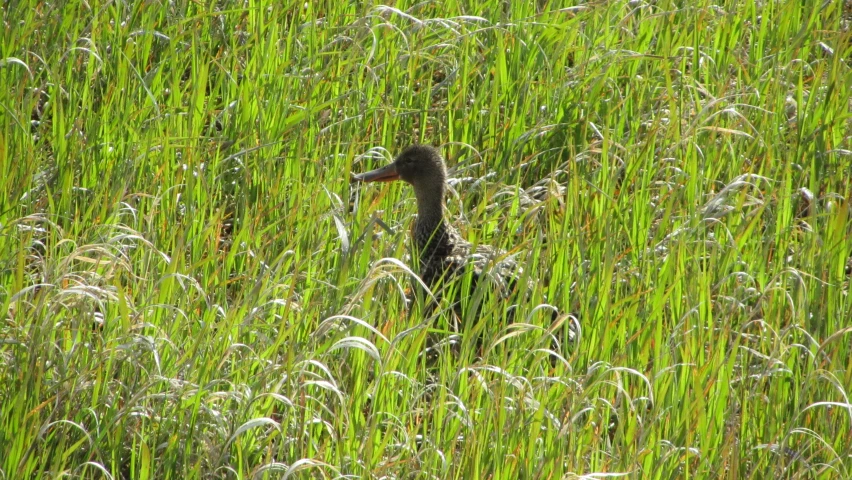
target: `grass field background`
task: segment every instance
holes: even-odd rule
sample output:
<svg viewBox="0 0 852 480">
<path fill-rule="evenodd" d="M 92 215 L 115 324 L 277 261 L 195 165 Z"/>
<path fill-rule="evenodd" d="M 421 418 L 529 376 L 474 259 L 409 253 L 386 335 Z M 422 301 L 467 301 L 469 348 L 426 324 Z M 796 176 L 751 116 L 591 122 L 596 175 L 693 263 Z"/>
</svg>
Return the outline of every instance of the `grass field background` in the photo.
<svg viewBox="0 0 852 480">
<path fill-rule="evenodd" d="M 84 478 L 161 479 L 386 478 L 555 479 L 620 473 L 629 478 L 852 479 L 852 300 L 848 297 L 852 160 L 852 5 L 846 1 L 599 1 L 574 4 L 543 1 L 421 2 L 385 6 L 359 2 L 29 0 L 4 3 L 0 76 L 0 479 Z M 349 175 L 385 164 L 407 143 L 439 145 L 453 177 L 446 212 L 469 241 L 496 245 L 516 256 L 536 288 L 509 301 L 486 297 L 485 314 L 456 323 L 446 299 L 432 315 L 402 295 L 412 286 L 407 238 L 415 201 L 406 184 L 349 186 Z M 437 340 L 458 340 L 459 347 L 437 346 L 437 359 L 420 354 Z M 565 333 L 576 317 L 581 329 L 572 343 Z M 513 324 L 503 315 L 511 301 L 519 303 Z M 548 304 L 563 312 L 554 324 Z"/>
</svg>

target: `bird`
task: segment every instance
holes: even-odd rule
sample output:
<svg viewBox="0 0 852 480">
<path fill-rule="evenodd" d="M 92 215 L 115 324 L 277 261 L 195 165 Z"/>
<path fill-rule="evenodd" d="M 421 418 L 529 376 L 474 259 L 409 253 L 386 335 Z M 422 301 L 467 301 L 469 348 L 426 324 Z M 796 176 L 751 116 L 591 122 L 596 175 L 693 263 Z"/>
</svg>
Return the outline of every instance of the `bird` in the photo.
<svg viewBox="0 0 852 480">
<path fill-rule="evenodd" d="M 414 249 L 419 261 L 419 275 L 425 285 L 434 290 L 450 279 L 458 276 L 467 268 L 471 268 L 473 277 L 472 288 L 483 278 L 488 276 L 505 296 L 515 287 L 519 268 L 513 258 L 503 250 L 484 244 L 474 246 L 460 235 L 457 230 L 445 217 L 444 212 L 447 189 L 447 171 L 444 159 L 436 148 L 421 143 L 407 146 L 390 164 L 374 170 L 352 176 L 352 183 L 404 181 L 413 187 L 417 205 L 417 216 L 411 230 Z"/>
<path fill-rule="evenodd" d="M 414 191 L 417 205 L 417 216 L 411 230 L 414 250 L 419 262 L 419 277 L 435 296 L 429 305 L 431 311 L 436 305 L 434 301 L 442 295 L 441 288 L 454 278 L 458 278 L 467 271 L 471 271 L 470 291 L 456 290 L 452 309 L 459 317 L 467 318 L 462 311 L 458 296 L 467 293 L 472 297 L 485 278 L 494 286 L 498 296 L 504 299 L 510 298 L 515 289 L 523 289 L 525 296 L 534 286 L 533 280 L 524 276 L 521 268 L 510 254 L 503 250 L 486 244 L 473 245 L 462 237 L 444 215 L 445 201 L 447 193 L 447 171 L 444 159 L 436 148 L 423 144 L 415 144 L 407 147 L 388 165 L 363 173 L 351 175 L 351 183 L 364 183 L 402 181 L 411 185 Z M 567 320 L 569 330 L 567 340 L 573 343 L 579 330 L 578 314 L 561 315 L 559 309 L 551 308 L 551 319 L 556 326 Z M 506 308 L 506 321 L 514 323 L 516 304 Z M 473 310 L 473 316 L 480 317 L 482 304 L 476 301 Z M 558 341 L 553 338 L 554 349 L 558 351 Z"/>
</svg>

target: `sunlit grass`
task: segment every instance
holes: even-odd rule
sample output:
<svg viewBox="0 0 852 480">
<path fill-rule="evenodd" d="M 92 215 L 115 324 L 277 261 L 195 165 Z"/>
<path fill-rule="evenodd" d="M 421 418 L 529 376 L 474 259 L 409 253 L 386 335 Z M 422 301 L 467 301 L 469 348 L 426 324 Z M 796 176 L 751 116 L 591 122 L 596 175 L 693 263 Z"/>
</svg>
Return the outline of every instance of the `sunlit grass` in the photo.
<svg viewBox="0 0 852 480">
<path fill-rule="evenodd" d="M 852 321 L 849 296 L 852 56 L 849 2 L 600 2 L 565 6 L 546 2 L 443 2 L 378 6 L 341 2 L 15 2 L 4 7 L 0 77 L 0 283 L 0 478 L 289 478 L 563 478 L 609 472 L 635 478 L 852 478 Z M 387 163 L 404 146 L 416 141 L 441 146 L 452 176 L 447 213 L 468 240 L 497 246 L 514 255 L 536 286 L 507 302 L 486 293 L 481 316 L 459 322 L 447 296 L 433 309 L 416 297 L 407 231 L 415 211 L 413 194 L 405 184 L 349 186 L 349 175 Z M 510 301 L 520 301 L 512 324 L 505 320 Z M 580 321 L 576 341 L 566 339 L 572 321 Z M 447 289 L 466 289 L 462 278 Z M 548 304 L 562 312 L 554 322 Z"/>
</svg>

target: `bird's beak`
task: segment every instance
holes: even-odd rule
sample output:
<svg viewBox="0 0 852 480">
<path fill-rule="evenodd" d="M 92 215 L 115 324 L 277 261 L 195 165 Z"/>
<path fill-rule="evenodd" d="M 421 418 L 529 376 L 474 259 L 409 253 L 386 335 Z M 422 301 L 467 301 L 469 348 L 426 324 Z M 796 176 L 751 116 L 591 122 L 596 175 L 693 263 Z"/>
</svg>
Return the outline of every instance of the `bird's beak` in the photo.
<svg viewBox="0 0 852 480">
<path fill-rule="evenodd" d="M 363 182 L 387 182 L 400 179 L 395 163 L 390 164 L 385 166 L 365 173 L 353 175 L 350 183 Z"/>
</svg>

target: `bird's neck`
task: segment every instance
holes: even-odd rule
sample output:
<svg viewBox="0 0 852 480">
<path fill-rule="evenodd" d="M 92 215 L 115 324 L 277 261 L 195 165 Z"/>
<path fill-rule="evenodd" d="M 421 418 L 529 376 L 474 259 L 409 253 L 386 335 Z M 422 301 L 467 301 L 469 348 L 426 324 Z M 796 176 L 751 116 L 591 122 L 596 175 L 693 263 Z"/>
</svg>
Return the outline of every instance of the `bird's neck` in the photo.
<svg viewBox="0 0 852 480">
<path fill-rule="evenodd" d="M 414 240 L 422 255 L 438 250 L 443 250 L 447 247 L 451 247 L 449 231 L 451 227 L 445 223 L 443 211 L 444 205 L 445 188 L 442 181 L 442 184 L 415 188 L 418 208 L 418 215 L 415 223 L 414 234 Z"/>
</svg>

